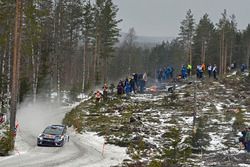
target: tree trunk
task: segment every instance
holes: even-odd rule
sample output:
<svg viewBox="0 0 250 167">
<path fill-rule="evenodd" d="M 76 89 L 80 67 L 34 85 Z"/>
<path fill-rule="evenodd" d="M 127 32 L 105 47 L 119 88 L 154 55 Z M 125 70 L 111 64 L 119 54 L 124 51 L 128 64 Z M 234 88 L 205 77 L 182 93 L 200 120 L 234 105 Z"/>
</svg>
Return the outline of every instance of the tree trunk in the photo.
<svg viewBox="0 0 250 167">
<path fill-rule="evenodd" d="M 16 3 L 16 14 L 15 21 L 14 40 L 13 58 L 12 77 L 11 97 L 10 120 L 10 129 L 13 135 L 12 149 L 14 149 L 14 135 L 16 132 L 16 117 L 17 103 L 19 88 L 19 80 L 20 64 L 20 60 L 21 56 L 20 52 L 21 46 L 21 35 L 22 15 L 22 0 L 17 0 Z"/>
<path fill-rule="evenodd" d="M 224 35 L 224 31 L 223 29 L 222 34 L 221 49 L 221 55 L 220 68 L 220 72 L 223 76 L 224 72 L 224 65 L 225 51 L 225 41 L 224 37 L 225 33 Z"/>
<path fill-rule="evenodd" d="M 232 63 L 233 49 L 233 41 L 231 39 L 230 44 L 230 54 L 229 61 L 229 65 L 230 67 Z"/>
<path fill-rule="evenodd" d="M 199 63 L 205 63 L 205 52 L 204 41 L 202 41 L 201 52 L 201 62 Z"/>
<path fill-rule="evenodd" d="M 203 59 L 203 63 L 207 62 L 206 61 L 206 45 L 204 43 L 203 50 L 204 48 L 203 55 L 204 53 Z"/>
<path fill-rule="evenodd" d="M 56 44 L 55 48 L 56 60 L 56 76 L 57 98 L 58 103 L 60 102 L 61 98 L 61 68 L 62 64 L 61 60 L 62 56 L 62 45 L 63 35 L 62 30 L 63 26 L 62 21 L 62 10 L 63 4 L 62 0 L 59 0 L 58 4 L 58 8 L 59 10 L 56 14 L 56 21 L 58 21 L 56 25 L 55 23 L 55 40 Z"/>
<path fill-rule="evenodd" d="M 100 34 L 97 41 L 97 46 L 98 44 L 97 49 L 98 47 L 97 52 L 96 67 L 96 79 L 95 84 L 96 84 L 95 86 L 99 85 L 102 78 L 100 77 L 102 76 L 101 73 L 101 69 L 102 65 L 100 61 L 101 57 L 100 59 L 101 55 L 101 43 Z"/>
<path fill-rule="evenodd" d="M 7 82 L 8 80 L 7 87 L 7 92 L 8 100 L 8 104 L 10 104 L 11 90 L 11 63 L 12 51 L 12 47 L 11 47 L 13 35 L 12 33 L 9 33 L 8 49 L 8 60 L 7 75 Z"/>
<path fill-rule="evenodd" d="M 100 76 L 100 36 L 99 32 L 97 32 L 96 37 L 95 50 L 93 64 L 93 83 L 91 83 L 95 86 L 99 84 Z"/>
<path fill-rule="evenodd" d="M 226 42 L 225 44 L 225 50 L 224 54 L 225 52 L 224 57 L 224 74 L 226 74 L 227 70 L 227 66 L 228 52 L 228 46 Z"/>
<path fill-rule="evenodd" d="M 57 75 L 57 101 L 60 102 L 61 96 L 61 80 L 60 77 L 61 79 L 60 73 L 60 69 L 58 59 L 59 56 L 57 56 L 57 69 L 56 67 Z"/>
<path fill-rule="evenodd" d="M 220 44 L 219 49 L 219 53 L 220 51 L 219 56 L 219 64 L 220 62 L 219 66 L 219 70 L 220 74 L 222 70 L 221 71 L 222 67 L 221 63 L 222 61 L 222 35 L 219 40 L 219 46 Z"/>
<path fill-rule="evenodd" d="M 103 74 L 104 77 L 104 81 L 103 79 L 104 83 L 107 83 L 107 56 L 104 56 L 104 71 L 103 69 L 104 76 Z"/>
<path fill-rule="evenodd" d="M 86 59 L 88 52 L 88 41 L 86 38 L 84 44 L 83 60 L 83 72 L 82 76 L 83 74 L 82 79 L 82 92 L 86 91 L 85 90 L 86 78 L 87 60 L 86 62 L 87 58 Z M 89 37 L 84 37 L 87 38 Z"/>
<path fill-rule="evenodd" d="M 34 46 L 32 43 L 32 50 L 31 55 L 32 53 L 31 57 L 32 61 L 32 85 L 33 99 L 34 104 L 36 101 L 37 96 L 37 92 L 36 77 L 37 77 L 36 74 L 36 66 L 35 59 L 34 50 Z"/>
<path fill-rule="evenodd" d="M 250 44 L 248 44 L 247 49 L 247 53 L 246 64 L 248 69 L 249 69 L 250 55 Z"/>
<path fill-rule="evenodd" d="M 7 80 L 6 75 L 6 62 L 7 64 L 6 60 L 8 47 L 8 44 L 6 43 L 4 48 L 3 57 L 0 58 L 2 58 L 1 63 L 1 76 L 0 74 L 1 78 L 0 77 L 1 81 L 1 99 L 0 97 L 1 101 L 0 112 L 4 109 L 5 103 L 6 102 L 5 95 L 6 91 L 5 86 L 6 81 L 7 83 L 6 78 Z"/>
<path fill-rule="evenodd" d="M 192 45 L 190 41 L 189 46 L 189 64 L 192 65 Z"/>
<path fill-rule="evenodd" d="M 85 84 L 85 88 L 87 84 L 88 88 L 90 88 L 91 84 L 90 86 L 90 79 L 91 81 L 90 77 L 91 79 L 90 74 L 90 73 L 92 66 L 93 63 L 91 62 L 93 61 L 92 58 L 93 60 L 92 56 L 89 55 L 93 53 L 89 51 L 90 49 L 89 47 L 88 50 L 88 54 L 86 56 L 85 70 L 86 70 L 85 74 L 86 74 Z"/>
<path fill-rule="evenodd" d="M 97 33 L 96 37 L 95 48 L 94 47 L 95 51 L 94 49 L 93 64 L 93 72 L 91 76 L 92 76 L 92 78 L 91 81 L 92 79 L 91 86 L 92 84 L 95 88 L 96 84 L 96 70 L 97 72 L 96 67 L 97 63 L 98 51 L 98 42 L 99 38 Z"/>
</svg>

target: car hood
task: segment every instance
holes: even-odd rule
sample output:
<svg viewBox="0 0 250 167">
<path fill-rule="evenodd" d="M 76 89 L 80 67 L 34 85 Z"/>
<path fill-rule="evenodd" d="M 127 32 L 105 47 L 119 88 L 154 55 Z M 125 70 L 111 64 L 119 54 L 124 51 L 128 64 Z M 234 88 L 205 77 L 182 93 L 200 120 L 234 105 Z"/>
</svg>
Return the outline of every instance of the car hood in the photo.
<svg viewBox="0 0 250 167">
<path fill-rule="evenodd" d="M 47 134 L 43 134 L 42 137 L 47 138 L 54 139 L 61 136 L 62 135 L 55 135 Z"/>
</svg>

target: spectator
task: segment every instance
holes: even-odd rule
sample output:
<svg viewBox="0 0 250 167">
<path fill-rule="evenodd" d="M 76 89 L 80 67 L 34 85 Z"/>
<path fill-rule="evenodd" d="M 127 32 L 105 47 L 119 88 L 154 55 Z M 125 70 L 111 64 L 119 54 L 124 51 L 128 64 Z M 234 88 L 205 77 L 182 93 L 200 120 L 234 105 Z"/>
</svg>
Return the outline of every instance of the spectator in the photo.
<svg viewBox="0 0 250 167">
<path fill-rule="evenodd" d="M 100 91 L 98 89 L 97 92 L 95 94 L 96 102 L 100 102 L 102 95 Z"/>
<path fill-rule="evenodd" d="M 208 67 L 207 66 L 209 78 L 211 77 L 212 73 L 212 65 L 210 63 Z"/>
<path fill-rule="evenodd" d="M 215 63 L 212 70 L 213 73 L 214 79 L 218 80 L 217 79 L 217 67 Z"/>
</svg>

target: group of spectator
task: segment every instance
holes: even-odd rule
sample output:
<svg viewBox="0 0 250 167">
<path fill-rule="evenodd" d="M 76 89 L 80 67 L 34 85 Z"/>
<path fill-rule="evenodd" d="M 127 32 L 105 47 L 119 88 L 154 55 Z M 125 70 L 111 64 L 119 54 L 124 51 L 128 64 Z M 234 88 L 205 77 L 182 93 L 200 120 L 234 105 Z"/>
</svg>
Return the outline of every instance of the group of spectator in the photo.
<svg viewBox="0 0 250 167">
<path fill-rule="evenodd" d="M 241 64 L 241 65 L 240 69 L 242 73 L 245 72 L 246 68 L 247 70 L 247 65 L 245 64 Z"/>
<path fill-rule="evenodd" d="M 96 101 L 98 101 L 98 102 L 103 98 L 104 100 L 107 99 L 108 91 L 109 90 L 112 95 L 114 92 L 115 87 L 116 89 L 117 95 L 121 95 L 125 94 L 128 96 L 132 93 L 136 94 L 137 93 L 143 93 L 145 90 L 146 83 L 148 79 L 147 77 L 147 73 L 145 72 L 146 73 L 141 74 L 143 73 L 137 74 L 139 73 L 134 73 L 130 76 L 124 79 L 125 80 L 120 80 L 116 87 L 112 82 L 108 88 L 108 85 L 105 83 L 103 87 L 103 91 L 101 94 L 101 91 L 97 90 L 95 94 Z"/>
<path fill-rule="evenodd" d="M 174 68 L 171 66 L 168 66 L 161 68 L 157 70 L 157 78 L 158 82 L 160 82 L 165 81 L 169 79 L 172 79 L 173 77 Z"/>
<path fill-rule="evenodd" d="M 197 78 L 202 79 L 204 76 L 204 74 L 206 71 L 207 70 L 209 78 L 211 78 L 213 74 L 213 77 L 215 79 L 217 79 L 217 74 L 218 72 L 216 64 L 213 65 L 213 67 L 210 63 L 207 67 L 203 62 L 202 64 L 198 64 L 196 67 L 196 74 Z M 182 79 L 186 79 L 187 77 L 191 75 L 191 72 L 193 68 L 192 65 L 188 64 L 186 67 L 186 65 L 182 65 L 181 73 L 181 77 Z"/>
<path fill-rule="evenodd" d="M 103 89 L 103 94 L 99 91 L 96 92 L 96 98 L 99 100 L 102 96 L 105 100 L 106 99 L 108 92 L 108 88 L 110 91 L 112 95 L 114 92 L 115 87 L 118 95 L 121 95 L 126 94 L 127 96 L 133 93 L 135 94 L 139 92 L 139 93 L 143 93 L 145 89 L 145 87 L 147 80 L 147 74 L 146 72 L 142 74 L 134 73 L 130 76 L 124 79 L 125 80 L 120 80 L 116 86 L 113 83 L 108 87 L 107 84 L 104 84 Z M 198 64 L 196 67 L 196 76 L 199 80 L 204 78 L 204 74 L 207 73 L 209 78 L 213 77 L 213 78 L 217 80 L 218 69 L 216 64 L 210 64 L 206 66 L 205 63 L 201 63 L 203 64 Z M 174 78 L 174 68 L 171 66 L 166 66 L 161 68 L 156 71 L 156 78 L 158 82 L 163 82 Z M 190 64 L 186 65 L 182 65 L 181 72 L 181 74 L 177 76 L 178 78 L 185 79 L 192 75 L 192 71 L 194 71 L 193 66 Z M 232 63 L 228 68 L 228 70 L 232 70 L 236 69 L 236 63 Z M 241 72 L 244 72 L 247 68 L 246 64 L 241 64 L 240 68 Z"/>
<path fill-rule="evenodd" d="M 147 80 L 148 80 L 146 71 L 145 73 L 139 73 L 141 74 L 134 73 L 130 76 L 128 77 L 124 80 L 120 80 L 117 86 L 117 94 L 119 95 L 126 94 L 127 96 L 131 94 L 132 93 L 136 94 L 137 92 L 142 93 L 144 92 Z"/>
<path fill-rule="evenodd" d="M 237 64 L 235 62 L 233 63 L 228 67 L 228 71 L 235 70 L 237 68 Z M 243 63 L 243 64 L 240 65 L 240 70 L 242 73 L 246 71 L 247 69 L 247 65 Z"/>
<path fill-rule="evenodd" d="M 245 128 L 241 133 L 242 135 L 239 139 L 239 140 L 241 143 L 244 149 L 248 151 L 246 152 L 250 152 L 250 126 L 249 128 Z"/>
</svg>

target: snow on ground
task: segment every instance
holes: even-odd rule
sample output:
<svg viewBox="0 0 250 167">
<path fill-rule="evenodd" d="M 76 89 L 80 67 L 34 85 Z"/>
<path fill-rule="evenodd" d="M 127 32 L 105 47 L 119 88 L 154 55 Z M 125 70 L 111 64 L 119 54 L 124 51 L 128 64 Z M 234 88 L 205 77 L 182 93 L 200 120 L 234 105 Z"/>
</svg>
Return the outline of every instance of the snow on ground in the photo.
<svg viewBox="0 0 250 167">
<path fill-rule="evenodd" d="M 19 155 L 27 153 L 30 149 L 31 147 L 25 142 L 24 141 L 21 135 L 20 134 L 22 133 L 18 132 L 17 135 L 16 139 L 16 143 L 14 151 L 12 152 L 10 156 L 5 156 L 1 157 L 0 155 L 0 161 L 1 161 L 11 158 L 16 157 L 14 156 L 18 157 Z"/>
<path fill-rule="evenodd" d="M 90 97 L 86 95 L 82 94 L 77 97 L 79 98 L 82 100 L 80 102 L 76 102 L 69 107 L 72 108 L 73 108 L 77 106 L 83 102 L 88 100 L 92 97 Z"/>
<path fill-rule="evenodd" d="M 219 102 L 221 103 L 214 103 L 215 106 L 217 111 L 221 112 L 223 109 L 223 107 L 221 107 L 225 104 L 223 103 Z"/>
<path fill-rule="evenodd" d="M 202 112 L 210 111 L 212 109 L 210 108 L 204 108 L 203 107 Z"/>
<path fill-rule="evenodd" d="M 120 163 L 125 159 L 130 159 L 128 155 L 126 153 L 126 148 L 119 147 L 114 145 L 106 144 L 105 145 L 105 141 L 104 137 L 101 137 L 96 134 L 97 133 L 91 132 L 86 132 L 82 134 L 79 134 L 73 133 L 74 137 L 78 138 L 80 142 L 90 146 L 98 152 L 100 157 L 101 157 L 101 161 L 97 161 L 96 163 L 86 165 L 89 167 L 106 167 L 119 164 Z M 81 162 L 78 163 L 81 164 Z"/>
<path fill-rule="evenodd" d="M 70 137 L 70 142 L 65 144 L 65 146 L 61 148 L 47 147 L 36 147 L 36 135 L 32 133 L 29 133 L 25 127 L 26 132 L 22 129 L 17 131 L 16 147 L 11 156 L 0 157 L 0 164 L 7 164 L 11 166 L 50 166 L 55 166 L 66 167 L 70 166 L 83 167 L 107 167 L 121 163 L 125 159 L 130 159 L 126 153 L 126 148 L 122 148 L 117 146 L 106 144 L 104 145 L 105 141 L 104 137 L 100 137 L 93 133 L 88 132 L 81 134 L 77 134 L 73 129 L 69 128 L 68 132 Z M 53 111 L 58 112 L 57 115 L 63 116 L 65 112 L 78 105 L 80 102 L 78 102 L 69 107 L 63 107 Z M 81 102 L 82 102 L 89 99 L 88 95 L 83 97 Z M 51 119 L 56 119 L 51 115 Z M 19 163 L 21 159 L 23 162 Z M 20 126 L 23 128 L 25 126 Z M 66 161 L 69 159 L 71 161 Z"/>
<path fill-rule="evenodd" d="M 224 141 L 223 136 L 221 136 L 214 132 L 210 132 L 209 135 L 211 138 L 210 144 L 207 148 L 207 150 L 211 151 L 222 150 L 224 148 L 225 148 L 227 147 L 223 144 L 221 143 Z"/>
<path fill-rule="evenodd" d="M 186 84 L 179 86 L 180 85 L 176 85 L 176 90 L 180 90 L 185 88 L 186 86 L 187 88 L 187 84 Z"/>
<path fill-rule="evenodd" d="M 245 71 L 243 74 L 243 76 L 244 76 L 248 77 L 249 75 L 249 71 Z"/>
<path fill-rule="evenodd" d="M 236 75 L 237 73 L 237 71 L 235 71 L 230 74 L 226 76 L 228 78 Z"/>
<path fill-rule="evenodd" d="M 156 96 L 154 96 L 151 94 L 139 94 L 141 95 L 137 94 L 136 96 L 131 96 L 131 99 L 135 101 L 157 101 L 163 99 Z"/>
<path fill-rule="evenodd" d="M 193 117 L 182 117 L 182 121 L 183 120 L 185 125 L 192 125 L 193 123 Z"/>
<path fill-rule="evenodd" d="M 240 167 L 249 167 L 250 165 L 248 164 L 239 164 Z"/>
</svg>

